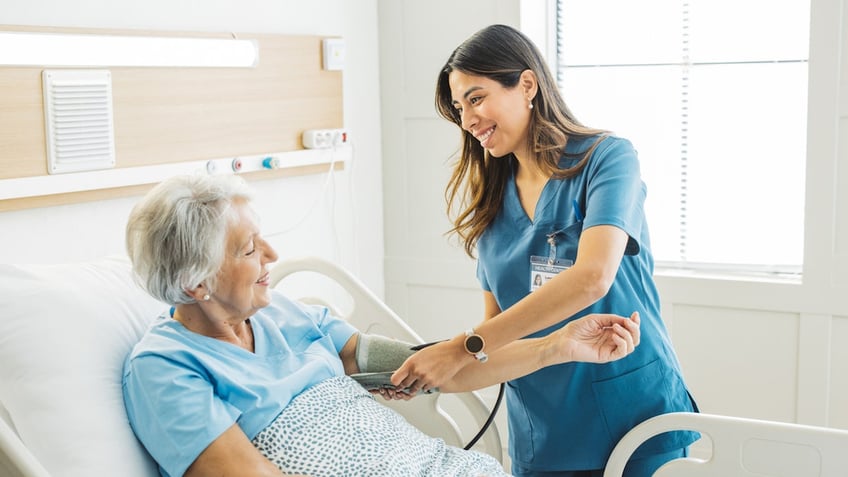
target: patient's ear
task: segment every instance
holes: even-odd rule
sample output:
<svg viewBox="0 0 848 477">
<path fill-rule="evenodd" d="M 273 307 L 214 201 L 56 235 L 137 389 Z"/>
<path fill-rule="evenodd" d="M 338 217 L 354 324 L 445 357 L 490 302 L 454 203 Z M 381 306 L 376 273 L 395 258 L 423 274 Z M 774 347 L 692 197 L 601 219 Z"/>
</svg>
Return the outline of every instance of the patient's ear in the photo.
<svg viewBox="0 0 848 477">
<path fill-rule="evenodd" d="M 184 289 L 185 293 L 193 298 L 198 302 L 203 301 L 207 301 L 211 298 L 211 294 L 207 287 L 203 284 L 199 284 L 193 289 Z"/>
</svg>

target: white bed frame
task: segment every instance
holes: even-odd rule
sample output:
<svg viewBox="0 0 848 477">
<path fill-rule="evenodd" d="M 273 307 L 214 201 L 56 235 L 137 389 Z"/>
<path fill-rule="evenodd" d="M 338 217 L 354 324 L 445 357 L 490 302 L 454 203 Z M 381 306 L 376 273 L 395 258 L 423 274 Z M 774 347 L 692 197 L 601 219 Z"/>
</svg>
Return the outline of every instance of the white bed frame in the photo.
<svg viewBox="0 0 848 477">
<path fill-rule="evenodd" d="M 362 332 L 381 335 L 416 344 L 425 343 L 418 334 L 354 276 L 346 270 L 326 260 L 310 257 L 290 260 L 277 264 L 271 271 L 271 285 L 277 287 L 289 276 L 301 273 L 313 273 L 327 278 L 338 284 L 352 298 L 352 306 L 345 312 L 344 307 L 325 298 L 299 297 L 301 301 L 323 304 L 333 310 L 336 315 L 344 318 Z M 491 409 L 477 392 L 421 395 L 409 401 L 380 401 L 401 413 L 411 423 L 428 435 L 440 437 L 451 446 L 464 447 L 477 430 L 481 428 L 489 417 Z M 495 457 L 499 462 L 503 462 L 503 450 L 497 426 L 493 423 L 474 447 Z"/>
<path fill-rule="evenodd" d="M 654 473 L 655 477 L 848 477 L 848 431 L 837 429 L 763 420 L 697 413 L 669 413 L 649 419 L 635 427 L 622 438 L 612 452 L 603 477 L 620 477 L 629 458 L 638 446 L 650 438 L 664 432 L 676 430 L 689 430 L 701 432 L 711 446 L 711 455 L 703 458 L 694 456 L 673 460 L 662 466 Z"/>
<path fill-rule="evenodd" d="M 120 369 L 123 357 L 163 305 L 150 298 L 131 281 L 126 257 L 110 258 L 81 264 L 31 265 L 0 264 L 0 477 L 47 477 L 116 475 L 138 477 L 157 477 L 155 466 L 131 434 L 120 395 Z M 674 460 L 659 468 L 654 477 L 848 477 L 848 430 L 705 414 L 673 413 L 655 417 L 636 426 L 621 439 L 609 458 L 604 477 L 620 477 L 628 459 L 641 443 L 660 433 L 675 430 L 696 430 L 705 437 L 694 448 L 704 444 L 712 450 L 706 458 L 695 452 L 690 457 Z M 324 260 L 310 258 L 283 261 L 272 270 L 273 284 L 294 298 L 325 303 L 361 330 L 416 343 L 423 342 L 415 332 L 350 273 Z M 418 396 L 414 400 L 386 402 L 423 431 L 461 448 L 486 420 L 491 408 L 475 393 Z M 475 447 L 503 461 L 503 448 L 495 422 Z M 308 287 L 311 274 L 334 282 L 344 293 L 338 297 L 321 287 Z M 75 355 L 96 356 L 102 370 L 78 369 Z M 305 283 L 308 290 L 322 289 L 321 300 L 287 293 Z M 61 412 L 46 420 L 37 421 L 55 404 L 62 404 Z M 52 386 L 51 373 L 65 379 L 59 388 Z M 92 336 L 91 330 L 103 331 L 110 336 Z M 54 422 L 65 419 L 61 429 Z M 62 366 L 65 373 L 51 372 Z M 336 303 L 347 300 L 352 306 Z"/>
<path fill-rule="evenodd" d="M 79 278 L 73 265 L 59 265 L 48 268 L 0 264 L 0 321 L 7 317 L 9 322 L 28 323 L 21 315 L 29 311 L 24 304 L 14 302 L 10 295 L 27 295 L 15 284 L 26 281 L 27 291 L 34 288 L 47 297 L 53 296 L 56 308 L 60 302 L 65 310 L 77 302 L 72 299 L 63 301 L 59 296 L 66 284 L 76 278 L 85 280 L 92 270 L 96 274 L 109 275 L 97 282 L 104 288 L 120 280 L 120 287 L 103 292 L 103 296 L 91 297 L 90 301 L 107 300 L 116 295 L 123 295 L 139 313 L 137 303 L 144 298 L 137 289 L 128 291 L 133 284 L 123 276 L 129 276 L 129 261 L 116 264 L 111 262 L 106 266 L 102 263 L 84 264 L 85 273 Z M 423 343 L 420 337 L 356 278 L 345 270 L 324 260 L 311 258 L 283 261 L 272 269 L 272 283 L 278 289 L 287 277 L 305 272 L 322 275 L 337 283 L 353 300 L 353 308 L 343 316 L 364 332 L 374 333 L 414 343 Z M 449 444 L 463 447 L 488 418 L 491 409 L 477 393 L 423 395 L 409 401 L 380 401 L 394 408 L 425 433 L 442 438 Z M 98 456 L 110 454 L 110 449 L 98 448 L 99 443 L 84 447 L 87 459 L 96 459 L 99 469 L 77 469 L 73 473 L 56 465 L 55 461 L 76 463 L 74 455 L 43 455 L 50 452 L 42 448 L 37 452 L 21 438 L 14 425 L 22 417 L 11 413 L 0 398 L 0 477 L 52 477 L 85 475 L 90 476 L 104 475 L 104 468 L 109 468 L 110 475 L 130 475 L 129 469 L 111 468 L 117 465 L 132 465 L 122 461 L 103 463 Z M 503 450 L 497 426 L 494 422 L 475 447 L 503 462 Z M 135 464 L 132 469 L 132 476 L 158 476 L 148 456 L 142 454 L 141 465 Z M 329 301 L 294 297 L 306 301 L 321 301 L 336 311 L 343 309 Z M 55 395 L 46 399 L 65 400 L 69 397 L 57 388 Z M 128 429 L 124 419 L 115 419 L 119 431 Z M 120 383 L 116 384 L 112 400 L 120 401 Z M 64 276 L 58 283 L 48 283 L 57 273 Z M 122 359 L 116 356 L 121 361 L 112 363 L 118 375 Z M 14 309 L 10 317 L 4 316 L 4 307 Z M 443 406 L 443 400 L 452 399 L 453 406 Z M 52 324 L 42 324 L 36 331 L 41 332 Z M 0 381 L 0 386 L 11 386 L 8 382 Z M 14 342 L 6 342 L 11 350 Z M 86 285 L 86 289 L 98 287 Z M 471 416 L 462 416 L 463 411 Z"/>
</svg>

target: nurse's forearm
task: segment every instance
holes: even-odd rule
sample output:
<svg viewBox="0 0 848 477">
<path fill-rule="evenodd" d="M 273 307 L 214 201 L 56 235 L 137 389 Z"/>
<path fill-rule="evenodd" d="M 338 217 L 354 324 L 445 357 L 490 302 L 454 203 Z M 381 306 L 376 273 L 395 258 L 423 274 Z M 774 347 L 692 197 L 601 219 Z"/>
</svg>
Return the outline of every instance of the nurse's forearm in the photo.
<svg viewBox="0 0 848 477">
<path fill-rule="evenodd" d="M 475 331 L 486 340 L 487 349 L 493 351 L 510 342 L 551 326 L 579 312 L 604 297 L 615 279 L 628 238 L 627 234 L 613 226 L 594 226 L 583 231 L 574 266 L 560 273 L 542 286 L 507 309 L 476 327 Z"/>
<path fill-rule="evenodd" d="M 474 390 L 497 384 L 520 377 L 533 372 L 546 366 L 563 362 L 562 357 L 565 352 L 556 353 L 547 338 L 535 338 L 515 341 L 504 346 L 490 354 L 488 360 L 484 363 L 476 361 L 470 363 L 459 371 L 450 381 L 439 388 L 443 392 L 462 392 Z"/>
<path fill-rule="evenodd" d="M 486 351 L 490 353 L 511 342 L 556 324 L 591 305 L 604 296 L 607 290 L 599 286 L 596 279 L 576 266 L 566 270 L 537 290 L 507 309 L 474 328 L 486 341 Z"/>
</svg>

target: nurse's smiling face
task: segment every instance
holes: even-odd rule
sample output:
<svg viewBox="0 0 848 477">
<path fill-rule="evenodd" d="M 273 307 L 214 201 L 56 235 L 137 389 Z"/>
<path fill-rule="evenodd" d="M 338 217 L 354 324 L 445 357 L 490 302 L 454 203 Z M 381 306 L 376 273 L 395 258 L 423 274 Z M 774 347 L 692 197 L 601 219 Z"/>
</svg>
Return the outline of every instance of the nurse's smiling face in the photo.
<svg viewBox="0 0 848 477">
<path fill-rule="evenodd" d="M 449 82 L 452 98 L 452 103 L 461 121 L 461 127 L 473 135 L 492 156 L 501 157 L 511 153 L 521 156 L 527 152 L 529 123 L 532 111 L 528 106 L 530 97 L 522 86 L 524 77 L 532 74 L 529 70 L 522 73 L 522 78 L 516 86 L 509 88 L 494 80 L 483 76 L 471 75 L 455 69 L 449 76 Z"/>
</svg>

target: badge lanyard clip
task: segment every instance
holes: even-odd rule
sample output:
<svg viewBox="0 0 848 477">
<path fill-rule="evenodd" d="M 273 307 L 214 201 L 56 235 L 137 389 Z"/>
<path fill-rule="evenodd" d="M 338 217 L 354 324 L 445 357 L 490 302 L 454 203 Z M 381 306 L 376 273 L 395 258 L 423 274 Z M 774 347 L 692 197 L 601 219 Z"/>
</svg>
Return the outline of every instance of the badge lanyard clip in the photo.
<svg viewBox="0 0 848 477">
<path fill-rule="evenodd" d="M 555 231 L 547 234 L 547 243 L 549 244 L 549 248 L 548 265 L 553 265 L 556 260 L 556 248 L 557 244 L 556 237 L 561 231 Z"/>
</svg>

